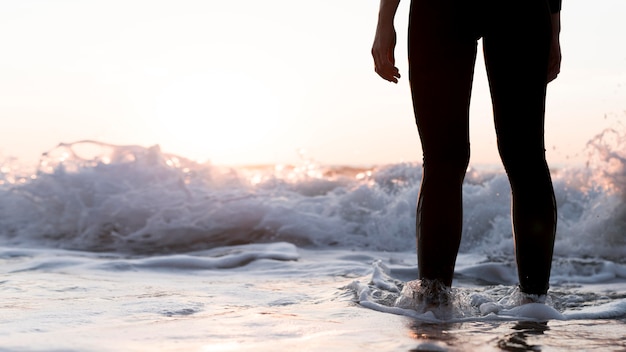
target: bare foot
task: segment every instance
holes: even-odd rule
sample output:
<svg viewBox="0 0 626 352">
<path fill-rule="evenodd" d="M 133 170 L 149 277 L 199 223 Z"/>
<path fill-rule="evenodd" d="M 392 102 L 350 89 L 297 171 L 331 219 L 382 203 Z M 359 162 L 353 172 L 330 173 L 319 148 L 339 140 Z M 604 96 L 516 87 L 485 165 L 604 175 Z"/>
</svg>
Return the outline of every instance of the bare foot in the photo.
<svg viewBox="0 0 626 352">
<path fill-rule="evenodd" d="M 420 280 L 406 282 L 403 288 L 401 294 L 395 302 L 395 306 L 406 309 L 411 309 L 421 313 L 432 312 L 439 318 L 445 318 L 451 314 L 452 302 L 452 290 L 438 281 Z"/>
</svg>

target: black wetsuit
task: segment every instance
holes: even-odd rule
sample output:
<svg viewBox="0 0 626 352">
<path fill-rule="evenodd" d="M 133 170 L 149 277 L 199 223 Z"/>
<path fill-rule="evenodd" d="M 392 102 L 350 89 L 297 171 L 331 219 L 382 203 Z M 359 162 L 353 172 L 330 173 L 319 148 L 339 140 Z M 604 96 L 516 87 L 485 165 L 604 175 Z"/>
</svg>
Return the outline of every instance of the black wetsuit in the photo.
<svg viewBox="0 0 626 352">
<path fill-rule="evenodd" d="M 469 131 L 469 104 L 478 39 L 483 38 L 483 49 L 490 87 L 499 152 L 510 182 L 512 191 L 512 214 L 516 256 L 521 290 L 530 294 L 546 294 L 548 287 L 556 225 L 556 207 L 551 179 L 545 157 L 544 136 L 544 112 L 548 62 L 552 30 L 550 13 L 560 10 L 560 0 L 412 0 L 409 27 L 409 77 L 416 119 L 423 151 L 423 176 L 417 208 L 418 263 L 420 279 L 441 280 L 447 287 L 451 284 L 462 231 L 462 185 L 470 154 Z"/>
</svg>

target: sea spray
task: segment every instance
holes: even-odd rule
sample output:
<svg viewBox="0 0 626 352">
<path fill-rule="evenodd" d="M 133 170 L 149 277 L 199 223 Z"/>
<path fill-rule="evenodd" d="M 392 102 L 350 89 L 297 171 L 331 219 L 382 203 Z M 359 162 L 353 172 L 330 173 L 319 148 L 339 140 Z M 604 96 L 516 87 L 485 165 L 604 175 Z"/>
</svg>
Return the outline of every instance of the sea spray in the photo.
<svg viewBox="0 0 626 352">
<path fill-rule="evenodd" d="M 197 162 L 161 151 L 159 147 L 121 146 L 92 141 L 80 141 L 61 145 L 44 154 L 37 171 L 27 175 L 13 167 L 14 161 L 7 160 L 0 170 L 0 244 L 16 246 L 32 246 L 128 253 L 174 253 L 247 243 L 288 242 L 304 248 L 340 248 L 397 251 L 415 251 L 415 206 L 421 179 L 421 164 L 405 163 L 365 168 L 349 166 L 325 166 L 313 163 L 298 165 L 275 165 L 232 168 Z M 589 145 L 597 151 L 593 164 L 554 170 L 553 177 L 559 212 L 559 220 L 555 251 L 557 268 L 560 258 L 587 257 L 623 262 L 625 248 L 624 200 L 624 133 L 609 129 Z M 464 187 L 464 229 L 460 253 L 484 255 L 498 262 L 513 262 L 513 248 L 510 217 L 510 190 L 506 176 L 500 169 L 474 167 L 469 170 Z"/>
</svg>

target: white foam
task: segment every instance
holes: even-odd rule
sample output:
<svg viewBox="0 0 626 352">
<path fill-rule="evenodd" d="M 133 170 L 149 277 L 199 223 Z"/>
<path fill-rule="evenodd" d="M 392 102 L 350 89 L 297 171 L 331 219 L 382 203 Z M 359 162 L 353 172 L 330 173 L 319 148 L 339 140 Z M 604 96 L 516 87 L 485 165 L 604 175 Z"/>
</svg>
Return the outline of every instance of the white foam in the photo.
<svg viewBox="0 0 626 352">
<path fill-rule="evenodd" d="M 505 320 L 534 321 L 591 319 L 619 318 L 626 316 L 626 300 L 618 294 L 615 298 L 590 293 L 584 294 L 582 288 L 572 291 L 558 286 L 553 293 L 539 297 L 522 294 L 517 286 L 484 286 L 480 288 L 470 288 L 460 287 L 452 289 L 449 300 L 439 305 L 434 305 L 416 301 L 411 303 L 415 296 L 404 292 L 411 282 L 403 283 L 389 275 L 393 271 L 379 261 L 373 264 L 372 282 L 368 285 L 355 280 L 348 287 L 355 292 L 357 302 L 363 307 L 386 313 L 408 316 L 421 321 L 432 322 L 497 321 Z"/>
<path fill-rule="evenodd" d="M 162 152 L 158 147 L 118 146 L 89 141 L 61 145 L 45 154 L 36 176 L 22 178 L 9 163 L 0 170 L 0 244 L 16 246 L 41 246 L 58 248 L 154 254 L 191 251 L 236 244 L 284 241 L 303 247 L 326 248 L 336 247 L 394 251 L 406 251 L 415 248 L 414 210 L 421 179 L 420 164 L 396 164 L 374 168 L 326 167 L 309 163 L 301 166 L 278 165 L 264 168 L 227 168 L 196 162 Z M 621 262 L 626 254 L 625 177 L 623 133 L 612 139 L 603 136 L 594 146 L 598 151 L 595 164 L 588 168 L 573 167 L 556 171 L 553 176 L 559 211 L 559 222 L 555 252 L 557 258 L 599 258 L 612 262 Z M 513 251 L 510 217 L 510 191 L 507 178 L 502 171 L 474 169 L 469 170 L 464 188 L 464 230 L 460 253 L 489 255 L 497 264 L 512 259 Z M 487 263 L 482 267 L 474 267 L 461 273 L 470 277 L 486 276 L 498 283 L 510 283 L 515 275 L 504 267 Z M 623 277 L 623 268 L 618 268 L 614 275 Z M 607 276 L 594 278 L 605 281 L 611 273 L 606 271 Z M 560 275 L 556 264 L 556 278 Z"/>
<path fill-rule="evenodd" d="M 569 310 L 564 314 L 567 319 L 596 319 L 619 318 L 626 316 L 626 299 L 621 299 L 598 305 L 585 307 L 575 310 Z"/>
<path fill-rule="evenodd" d="M 563 320 L 567 318 L 555 309 L 554 308 L 542 303 L 528 303 L 509 309 L 501 310 L 497 313 L 503 316 L 509 316 L 519 318 L 526 318 L 539 321 L 556 320 Z"/>
</svg>

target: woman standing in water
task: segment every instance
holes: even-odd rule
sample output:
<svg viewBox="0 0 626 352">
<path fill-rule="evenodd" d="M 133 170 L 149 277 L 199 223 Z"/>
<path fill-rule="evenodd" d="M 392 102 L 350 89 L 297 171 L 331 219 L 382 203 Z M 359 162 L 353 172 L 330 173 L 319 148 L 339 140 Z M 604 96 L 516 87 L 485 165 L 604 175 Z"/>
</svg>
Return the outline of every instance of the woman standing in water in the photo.
<svg viewBox="0 0 626 352">
<path fill-rule="evenodd" d="M 416 222 L 419 278 L 423 284 L 451 286 L 462 230 L 462 185 L 470 155 L 469 130 L 469 106 L 478 39 L 483 38 L 483 50 L 491 94 L 498 149 L 512 189 L 512 217 L 516 256 L 521 292 L 532 295 L 545 295 L 548 289 L 556 226 L 556 206 L 551 178 L 545 157 L 544 134 L 546 84 L 555 79 L 560 69 L 560 0 L 411 0 L 408 35 L 409 79 L 415 116 L 423 152 L 423 177 L 418 199 Z M 377 29 L 372 50 L 376 72 L 385 80 L 396 83 L 400 77 L 394 58 L 396 35 L 393 23 L 399 0 L 381 0 Z"/>
</svg>

